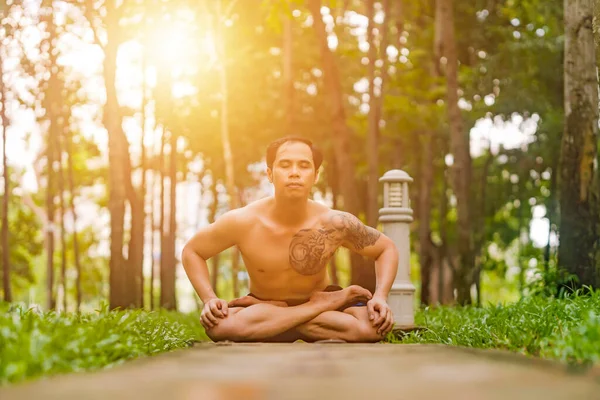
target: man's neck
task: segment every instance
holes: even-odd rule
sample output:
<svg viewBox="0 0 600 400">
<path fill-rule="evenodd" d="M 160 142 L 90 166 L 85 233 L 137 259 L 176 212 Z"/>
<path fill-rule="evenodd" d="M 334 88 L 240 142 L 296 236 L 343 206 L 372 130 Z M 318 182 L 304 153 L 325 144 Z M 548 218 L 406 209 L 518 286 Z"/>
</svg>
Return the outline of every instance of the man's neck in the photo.
<svg viewBox="0 0 600 400">
<path fill-rule="evenodd" d="M 300 223 L 306 220 L 308 216 L 309 200 L 305 198 L 294 199 L 290 199 L 274 197 L 272 212 L 273 218 L 279 223 L 292 226 Z"/>
</svg>

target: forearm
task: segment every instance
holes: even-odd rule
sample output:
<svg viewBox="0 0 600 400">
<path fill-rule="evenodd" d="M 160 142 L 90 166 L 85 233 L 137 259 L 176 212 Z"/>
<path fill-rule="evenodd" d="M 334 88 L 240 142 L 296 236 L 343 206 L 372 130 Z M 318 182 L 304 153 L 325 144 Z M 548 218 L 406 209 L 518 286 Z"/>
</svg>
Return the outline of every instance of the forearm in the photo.
<svg viewBox="0 0 600 400">
<path fill-rule="evenodd" d="M 375 261 L 376 283 L 376 289 L 373 297 L 380 297 L 387 298 L 397 273 L 397 268 L 399 259 L 397 249 L 393 245 L 387 247 L 379 256 Z"/>
<path fill-rule="evenodd" d="M 195 252 L 189 248 L 185 247 L 182 253 L 182 263 L 185 271 L 194 289 L 204 304 L 210 299 L 217 297 L 210 283 L 208 268 L 206 261 Z"/>
</svg>

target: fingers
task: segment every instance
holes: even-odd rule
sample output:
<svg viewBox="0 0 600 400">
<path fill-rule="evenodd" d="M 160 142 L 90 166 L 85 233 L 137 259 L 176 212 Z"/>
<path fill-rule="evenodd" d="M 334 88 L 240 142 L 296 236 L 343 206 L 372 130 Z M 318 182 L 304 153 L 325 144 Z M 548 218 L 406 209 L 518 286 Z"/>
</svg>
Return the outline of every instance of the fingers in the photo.
<svg viewBox="0 0 600 400">
<path fill-rule="evenodd" d="M 393 314 L 390 309 L 387 309 L 387 313 L 385 321 L 382 324 L 379 328 L 380 334 L 384 335 L 384 336 L 388 334 L 393 328 L 394 322 L 393 318 Z"/>
<path fill-rule="evenodd" d="M 368 302 L 367 305 L 367 309 L 370 322 L 371 321 L 373 321 L 375 319 L 376 313 L 375 311 L 373 302 Z"/>
<path fill-rule="evenodd" d="M 222 307 L 220 302 L 210 302 L 208 305 L 211 313 L 213 316 L 221 318 L 224 318 L 224 316 L 221 310 L 221 306 Z"/>
<path fill-rule="evenodd" d="M 212 323 L 209 319 L 206 314 L 202 314 L 200 320 L 201 318 L 201 323 L 205 329 L 211 329 L 215 324 Z"/>
<path fill-rule="evenodd" d="M 388 315 L 387 310 L 384 309 L 382 314 L 381 317 L 382 318 L 381 325 L 378 326 L 376 325 L 377 332 L 379 335 L 383 335 L 385 324 L 386 326 L 387 321 L 387 317 Z"/>
<path fill-rule="evenodd" d="M 225 318 L 228 314 L 228 304 L 225 300 L 221 300 L 220 302 L 222 314 L 223 314 Z"/>
<path fill-rule="evenodd" d="M 374 327 L 380 327 L 381 324 L 386 321 L 387 316 L 386 307 L 382 310 L 377 307 L 375 307 L 376 309 L 376 313 L 375 311 L 376 317 L 372 323 Z"/>
<path fill-rule="evenodd" d="M 213 325 L 217 325 L 218 323 L 218 318 L 213 315 L 210 309 L 207 309 L 204 315 L 208 321 L 212 323 Z"/>
</svg>

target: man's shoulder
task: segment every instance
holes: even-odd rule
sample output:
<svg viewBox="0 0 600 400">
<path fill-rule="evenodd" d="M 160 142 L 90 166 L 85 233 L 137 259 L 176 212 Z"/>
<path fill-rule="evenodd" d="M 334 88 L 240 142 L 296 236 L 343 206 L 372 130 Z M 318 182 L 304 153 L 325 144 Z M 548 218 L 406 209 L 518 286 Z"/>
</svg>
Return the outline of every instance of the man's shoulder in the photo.
<svg viewBox="0 0 600 400">
<path fill-rule="evenodd" d="M 360 222 L 358 218 L 352 214 L 348 212 L 327 207 L 321 214 L 321 223 L 325 226 L 329 226 L 334 228 L 341 229 L 355 223 Z"/>
<path fill-rule="evenodd" d="M 246 205 L 242 207 L 230 210 L 221 215 L 218 219 L 223 219 L 224 222 L 228 222 L 240 224 L 251 224 L 255 222 L 258 216 L 264 213 L 264 210 L 270 198 L 264 198 L 255 201 Z"/>
</svg>

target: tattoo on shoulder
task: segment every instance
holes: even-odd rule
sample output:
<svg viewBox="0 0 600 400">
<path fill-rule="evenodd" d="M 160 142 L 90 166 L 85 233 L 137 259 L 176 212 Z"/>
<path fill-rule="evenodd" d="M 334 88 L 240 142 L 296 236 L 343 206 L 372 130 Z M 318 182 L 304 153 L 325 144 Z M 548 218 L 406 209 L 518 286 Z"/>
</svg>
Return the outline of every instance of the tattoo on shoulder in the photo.
<svg viewBox="0 0 600 400">
<path fill-rule="evenodd" d="M 351 214 L 345 213 L 338 213 L 331 217 L 331 223 L 334 228 L 342 233 L 344 239 L 354 245 L 358 251 L 374 244 L 378 240 L 381 235 L 379 231 L 363 224 L 358 218 Z"/>
<path fill-rule="evenodd" d="M 364 225 L 359 219 L 351 214 L 345 213 L 336 213 L 321 228 L 313 229 L 302 229 L 293 236 L 289 248 L 289 263 L 293 269 L 302 275 L 314 275 L 323 270 L 328 261 L 343 241 L 350 242 L 358 251 L 374 244 L 381 235 L 380 231 Z"/>
</svg>

